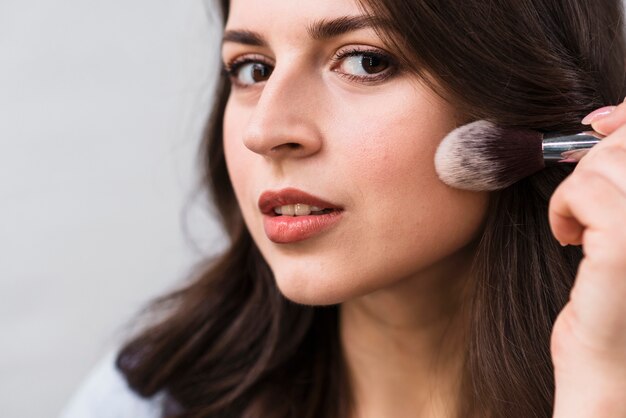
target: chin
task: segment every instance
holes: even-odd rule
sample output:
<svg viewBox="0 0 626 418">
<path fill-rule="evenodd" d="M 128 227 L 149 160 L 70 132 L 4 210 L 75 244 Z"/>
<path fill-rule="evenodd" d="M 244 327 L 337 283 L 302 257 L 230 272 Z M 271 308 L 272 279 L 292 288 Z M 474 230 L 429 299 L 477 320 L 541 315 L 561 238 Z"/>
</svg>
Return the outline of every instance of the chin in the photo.
<svg viewBox="0 0 626 418">
<path fill-rule="evenodd" d="M 329 278 L 315 277 L 309 274 L 295 273 L 282 274 L 275 274 L 276 284 L 281 293 L 288 299 L 299 304 L 315 306 L 330 305 L 337 304 L 343 302 L 351 297 L 350 292 L 345 289 L 339 289 L 332 285 L 341 281 L 335 281 L 331 284 L 324 282 Z"/>
</svg>

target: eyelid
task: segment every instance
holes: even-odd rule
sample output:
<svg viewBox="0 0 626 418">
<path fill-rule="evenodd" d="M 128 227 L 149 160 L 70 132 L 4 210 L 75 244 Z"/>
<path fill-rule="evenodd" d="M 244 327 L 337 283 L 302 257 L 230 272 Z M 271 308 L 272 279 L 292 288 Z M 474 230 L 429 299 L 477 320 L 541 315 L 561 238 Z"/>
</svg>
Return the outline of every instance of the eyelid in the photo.
<svg viewBox="0 0 626 418">
<path fill-rule="evenodd" d="M 348 56 L 352 56 L 364 54 L 368 54 L 380 56 L 384 58 L 394 62 L 396 61 L 391 54 L 379 48 L 368 46 L 347 46 L 339 49 L 330 60 L 336 62 Z"/>
</svg>

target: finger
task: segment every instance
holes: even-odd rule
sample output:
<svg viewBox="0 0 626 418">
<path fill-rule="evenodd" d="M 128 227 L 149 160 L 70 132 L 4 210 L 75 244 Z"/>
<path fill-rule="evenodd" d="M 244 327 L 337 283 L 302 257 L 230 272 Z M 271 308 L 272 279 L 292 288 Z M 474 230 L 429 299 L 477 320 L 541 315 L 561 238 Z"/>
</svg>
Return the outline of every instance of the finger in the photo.
<svg viewBox="0 0 626 418">
<path fill-rule="evenodd" d="M 614 148 L 612 147 L 626 149 L 626 124 L 625 124 L 609 135 L 604 138 L 596 145 L 590 149 L 583 150 L 585 153 L 578 161 L 576 170 L 578 171 L 582 168 L 587 166 L 590 164 L 595 164 L 596 155 L 603 152 L 602 150 L 606 148 Z M 623 164 L 626 164 L 625 160 Z"/>
<path fill-rule="evenodd" d="M 549 220 L 552 231 L 556 239 L 563 244 L 585 245 L 584 235 L 589 227 L 594 231 L 619 231 L 623 229 L 622 219 L 626 213 L 626 198 L 620 189 L 616 186 L 615 182 L 609 179 L 603 174 L 590 171 L 583 177 L 574 174 L 564 181 L 557 189 L 550 200 L 549 213 Z"/>
<path fill-rule="evenodd" d="M 609 135 L 603 138 L 598 145 L 607 146 L 610 144 L 617 145 L 626 148 L 626 122 L 616 129 Z"/>
<path fill-rule="evenodd" d="M 585 257 L 580 263 L 576 281 L 571 290 L 570 299 L 577 307 L 577 319 L 587 330 L 592 330 L 593 334 L 586 341 L 588 347 L 595 348 L 607 355 L 607 347 L 626 347 L 626 307 L 624 303 L 626 296 L 626 281 L 624 277 L 623 268 L 612 268 L 605 263 L 601 265 L 602 261 L 592 253 L 593 258 Z M 622 359 L 624 355 L 624 349 L 620 348 Z"/>
<path fill-rule="evenodd" d="M 568 178 L 556 190 L 551 198 L 549 206 L 549 221 L 550 227 L 554 236 L 561 245 L 581 245 L 582 242 L 585 225 L 574 216 L 573 211 L 570 206 L 575 199 L 571 197 L 569 193 L 573 188 Z"/>
<path fill-rule="evenodd" d="M 593 122 L 610 114 L 617 106 L 604 106 L 593 111 L 584 117 L 581 122 L 582 125 L 589 125 Z"/>
<path fill-rule="evenodd" d="M 591 123 L 592 128 L 597 132 L 604 135 L 609 135 L 622 125 L 626 124 L 626 104 L 622 103 L 607 113 L 597 116 Z"/>
<path fill-rule="evenodd" d="M 584 157 L 577 167 L 574 175 L 578 177 L 582 177 L 582 182 L 586 176 L 593 174 L 599 174 L 603 176 L 613 184 L 619 193 L 621 193 L 626 199 L 626 145 L 619 142 L 603 144 L 603 147 L 598 146 L 593 153 Z"/>
<path fill-rule="evenodd" d="M 598 174 L 605 177 L 608 180 L 613 183 L 618 192 L 626 197 L 626 126 L 623 126 L 611 135 L 606 138 L 589 152 L 579 163 L 573 175 L 566 181 L 570 182 L 583 181 L 586 177 Z M 560 236 L 562 244 L 580 245 L 582 242 L 584 227 L 575 217 L 555 217 L 553 226 L 555 231 L 559 231 L 562 235 Z M 621 215 L 623 217 L 626 213 Z"/>
</svg>

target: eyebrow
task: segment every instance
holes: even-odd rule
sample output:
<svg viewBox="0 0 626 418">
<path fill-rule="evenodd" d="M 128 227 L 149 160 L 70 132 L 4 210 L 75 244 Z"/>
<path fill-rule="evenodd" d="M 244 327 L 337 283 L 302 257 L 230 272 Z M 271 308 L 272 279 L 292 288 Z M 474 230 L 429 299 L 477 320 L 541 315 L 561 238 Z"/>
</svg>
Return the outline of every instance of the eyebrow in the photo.
<svg viewBox="0 0 626 418">
<path fill-rule="evenodd" d="M 346 33 L 366 28 L 389 28 L 392 26 L 388 22 L 380 18 L 364 15 L 359 15 L 355 16 L 344 16 L 330 20 L 324 19 L 317 20 L 306 26 L 306 30 L 309 37 L 315 40 L 323 40 L 339 36 Z M 233 42 L 248 45 L 265 47 L 269 44 L 262 35 L 256 32 L 247 30 L 226 30 L 223 36 L 222 43 Z"/>
</svg>

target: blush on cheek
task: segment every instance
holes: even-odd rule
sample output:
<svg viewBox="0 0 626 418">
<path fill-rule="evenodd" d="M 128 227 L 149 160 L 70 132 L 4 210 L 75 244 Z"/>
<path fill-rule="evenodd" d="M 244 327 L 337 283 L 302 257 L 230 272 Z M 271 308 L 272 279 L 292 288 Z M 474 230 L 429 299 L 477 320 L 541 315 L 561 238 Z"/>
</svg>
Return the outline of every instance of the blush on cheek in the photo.
<svg viewBox="0 0 626 418">
<path fill-rule="evenodd" d="M 358 144 L 353 144 L 346 148 L 348 153 L 342 156 L 343 164 L 351 174 L 345 178 L 353 178 L 360 183 L 368 184 L 368 188 L 382 188 L 389 192 L 399 188 L 410 194 L 417 189 L 429 188 L 440 183 L 434 167 L 434 153 L 439 140 L 439 132 L 432 133 L 426 132 L 422 135 L 416 135 L 414 129 L 410 133 L 403 129 L 383 131 L 374 128 L 365 130 L 371 133 L 371 137 L 365 138 Z M 440 134 L 442 138 L 446 134 Z"/>
<path fill-rule="evenodd" d="M 361 176 L 374 184 L 391 186 L 403 177 L 412 175 L 415 181 L 438 181 L 434 165 L 434 154 L 439 143 L 455 126 L 454 109 L 442 102 L 440 98 L 434 98 L 425 89 L 416 87 L 408 83 L 401 83 L 402 89 L 388 94 L 375 100 L 376 106 L 372 108 L 372 101 L 353 103 L 352 112 L 341 117 L 341 123 L 335 126 L 336 139 L 343 144 L 337 150 L 348 153 L 342 156 L 342 160 L 358 169 Z"/>
</svg>

